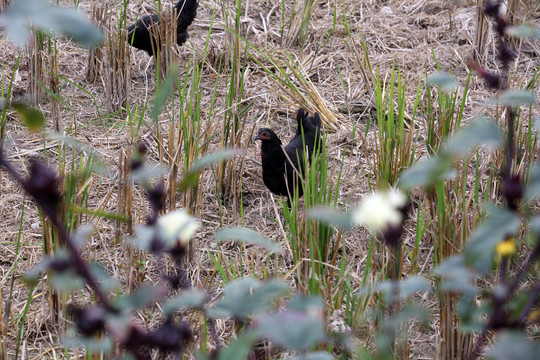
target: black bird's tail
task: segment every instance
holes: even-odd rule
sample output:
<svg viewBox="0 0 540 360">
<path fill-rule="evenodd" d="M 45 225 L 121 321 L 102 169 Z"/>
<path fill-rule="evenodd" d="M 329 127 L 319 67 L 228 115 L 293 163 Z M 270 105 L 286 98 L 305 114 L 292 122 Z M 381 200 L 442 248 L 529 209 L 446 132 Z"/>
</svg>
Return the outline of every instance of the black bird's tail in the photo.
<svg viewBox="0 0 540 360">
<path fill-rule="evenodd" d="M 311 119 L 311 121 L 316 130 L 315 131 L 315 136 L 314 151 L 316 154 L 318 151 L 322 151 L 323 147 L 323 141 L 321 133 L 322 123 L 320 116 L 316 111 L 314 115 Z"/>
<path fill-rule="evenodd" d="M 320 131 L 321 125 L 321 119 L 318 113 L 315 113 L 312 118 L 309 117 L 304 108 L 300 108 L 297 113 L 297 128 L 295 136 L 301 136 L 301 126 L 304 130 L 304 133 L 311 133 Z M 317 127 L 320 130 L 316 130 Z"/>
<path fill-rule="evenodd" d="M 198 2 L 197 0 L 179 0 L 174 7 L 177 11 L 178 16 L 177 20 L 178 24 L 178 32 L 185 32 L 190 25 L 191 25 L 195 18 L 197 14 Z"/>
<path fill-rule="evenodd" d="M 314 127 L 320 129 L 317 131 L 320 131 L 322 125 L 322 121 L 318 113 L 316 111 L 314 115 L 311 119 L 311 121 L 314 126 Z"/>
</svg>

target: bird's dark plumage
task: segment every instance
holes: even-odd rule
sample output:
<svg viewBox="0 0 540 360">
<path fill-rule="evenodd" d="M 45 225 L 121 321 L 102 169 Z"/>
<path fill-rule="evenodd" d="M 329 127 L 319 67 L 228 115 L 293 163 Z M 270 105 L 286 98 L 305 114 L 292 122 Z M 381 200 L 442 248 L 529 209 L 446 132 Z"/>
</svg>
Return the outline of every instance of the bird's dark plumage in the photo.
<svg viewBox="0 0 540 360">
<path fill-rule="evenodd" d="M 261 150 L 263 177 L 263 182 L 268 189 L 275 194 L 288 197 L 293 195 L 297 187 L 299 196 L 303 196 L 303 191 L 302 186 L 298 186 L 300 182 L 298 178 L 298 173 L 304 173 L 304 155 L 307 147 L 307 157 L 310 162 L 314 153 L 322 145 L 320 132 L 321 122 L 320 116 L 316 113 L 312 118 L 308 117 L 303 108 L 300 108 L 297 114 L 297 126 L 296 134 L 283 149 L 282 142 L 272 129 L 265 128 L 259 129 L 258 133 L 254 140 L 262 140 Z"/>
<path fill-rule="evenodd" d="M 161 42 L 159 38 L 157 40 L 154 35 L 156 32 L 151 29 L 152 26 L 160 26 L 160 15 L 149 15 L 141 18 L 134 24 L 128 27 L 128 41 L 130 45 L 138 49 L 146 51 L 150 56 L 155 55 L 154 52 L 159 50 Z M 184 44 L 188 37 L 188 33 L 187 29 L 192 23 L 196 16 L 198 4 L 197 0 L 179 0 L 177 4 L 174 7 L 177 13 L 177 41 L 178 45 Z"/>
<path fill-rule="evenodd" d="M 320 132 L 322 124 L 321 118 L 318 113 L 315 113 L 313 117 L 309 117 L 303 108 L 300 108 L 297 113 L 297 127 L 295 135 L 291 140 L 288 146 L 291 144 L 294 144 L 294 146 L 300 146 L 302 139 L 302 128 L 304 133 L 304 138 L 308 147 L 308 157 L 311 163 L 312 156 L 315 152 L 315 145 L 322 146 L 322 140 Z"/>
</svg>

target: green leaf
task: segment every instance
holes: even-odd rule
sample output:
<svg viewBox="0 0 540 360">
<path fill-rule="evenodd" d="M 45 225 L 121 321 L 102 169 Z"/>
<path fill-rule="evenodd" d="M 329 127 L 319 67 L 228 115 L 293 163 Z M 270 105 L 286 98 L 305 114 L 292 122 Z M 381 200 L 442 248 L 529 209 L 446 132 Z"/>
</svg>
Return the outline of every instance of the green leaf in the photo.
<svg viewBox="0 0 540 360">
<path fill-rule="evenodd" d="M 478 277 L 474 269 L 465 265 L 463 256 L 459 255 L 454 255 L 456 256 L 447 257 L 439 266 L 435 268 L 434 273 L 442 278 L 441 281 L 441 289 L 449 292 L 461 294 L 477 294 L 479 290 L 477 286 L 474 285 L 474 280 Z"/>
<path fill-rule="evenodd" d="M 121 338 L 128 338 L 131 334 L 132 329 L 131 328 L 133 324 L 132 322 L 130 309 L 126 310 L 116 314 L 110 313 L 104 319 L 106 323 L 107 332 Z M 124 310 L 123 308 L 119 310 Z"/>
<path fill-rule="evenodd" d="M 65 295 L 71 295 L 75 291 L 81 289 L 85 284 L 85 279 L 76 273 L 71 269 L 60 272 L 50 272 L 49 278 L 50 276 L 52 286 L 57 290 Z"/>
<path fill-rule="evenodd" d="M 282 358 L 279 360 L 331 360 L 335 358 L 332 354 L 325 352 L 314 352 L 312 353 L 304 354 L 292 357 L 293 358 Z"/>
<path fill-rule="evenodd" d="M 540 346 L 534 343 L 530 340 L 525 332 L 503 330 L 497 335 L 495 345 L 487 353 L 486 359 L 501 360 L 515 359 L 524 360 L 534 360 L 538 359 L 538 355 L 540 352 Z"/>
<path fill-rule="evenodd" d="M 190 171 L 194 171 L 201 170 L 215 163 L 223 161 L 241 153 L 240 149 L 229 148 L 211 153 L 200 158 L 195 161 L 191 167 Z"/>
<path fill-rule="evenodd" d="M 132 172 L 131 176 L 134 182 L 139 183 L 145 183 L 153 178 L 166 175 L 170 170 L 166 167 L 161 165 L 151 166 L 142 166 Z"/>
<path fill-rule="evenodd" d="M 117 298 L 114 302 L 116 306 L 124 312 L 128 312 L 135 309 L 140 309 L 153 304 L 155 300 L 159 299 L 165 295 L 167 291 L 166 289 L 160 286 L 146 286 L 138 289 L 134 294 L 121 296 Z"/>
<path fill-rule="evenodd" d="M 66 347 L 84 347 L 86 351 L 99 352 L 103 352 L 107 353 L 111 352 L 114 348 L 114 343 L 111 337 L 105 337 L 101 339 L 88 338 L 84 337 L 66 337 L 61 340 L 62 344 Z"/>
<path fill-rule="evenodd" d="M 488 302 L 477 302 L 477 294 L 469 293 L 464 293 L 458 297 L 456 308 L 456 311 L 459 317 L 460 323 L 460 331 L 464 333 L 472 333 L 482 331 L 485 327 L 486 311 L 488 307 Z"/>
<path fill-rule="evenodd" d="M 85 153 L 91 157 L 92 157 L 94 161 L 91 164 L 90 170 L 94 172 L 99 172 L 101 169 L 103 174 L 108 170 L 107 165 L 103 162 L 94 160 L 99 158 L 99 153 L 92 147 L 88 145 L 83 143 L 72 137 L 55 133 L 47 134 L 47 138 L 51 141 L 59 141 L 62 145 L 66 145 L 75 150 Z"/>
<path fill-rule="evenodd" d="M 247 358 L 250 352 L 253 345 L 257 339 L 255 335 L 250 332 L 246 332 L 239 336 L 237 340 L 234 341 L 224 348 L 219 352 L 218 360 L 243 360 Z"/>
<path fill-rule="evenodd" d="M 215 163 L 223 161 L 241 153 L 240 149 L 234 149 L 230 148 L 214 152 L 198 159 L 191 165 L 189 172 L 185 175 L 180 184 L 177 185 L 177 191 L 182 192 L 196 184 L 199 178 L 200 171 L 209 166 Z"/>
<path fill-rule="evenodd" d="M 529 24 L 521 24 L 523 25 L 515 26 L 511 26 L 506 28 L 505 33 L 511 36 L 519 38 L 536 38 L 536 39 L 540 38 L 540 29 Z"/>
<path fill-rule="evenodd" d="M 352 228 L 352 219 L 350 213 L 344 213 L 337 210 L 333 208 L 327 207 L 314 207 L 316 208 L 309 209 L 307 214 L 309 218 L 316 220 L 329 225 L 334 225 L 346 231 Z"/>
<path fill-rule="evenodd" d="M 32 269 L 27 272 L 23 274 L 22 279 L 26 284 L 27 286 L 32 287 L 37 286 L 43 273 L 48 270 L 50 263 L 52 259 L 51 257 L 45 257 L 35 265 Z"/>
<path fill-rule="evenodd" d="M 181 309 L 202 309 L 205 303 L 207 297 L 206 293 L 200 290 L 195 289 L 191 289 L 184 292 L 178 296 L 173 298 L 168 299 L 163 306 L 163 311 L 165 315 L 169 315 Z"/>
<path fill-rule="evenodd" d="M 216 242 L 233 241 L 237 241 L 237 242 L 250 244 L 259 245 L 264 247 L 273 253 L 277 253 L 281 250 L 280 246 L 269 239 L 263 236 L 252 230 L 241 227 L 236 227 L 232 228 L 227 228 L 219 230 L 215 235 Z"/>
<path fill-rule="evenodd" d="M 500 146 L 503 142 L 498 125 L 484 117 L 480 117 L 473 120 L 469 125 L 458 130 L 454 136 L 449 140 L 444 148 L 444 151 L 453 155 L 460 156 L 466 156 L 475 147 L 483 145 L 495 148 Z"/>
<path fill-rule="evenodd" d="M 534 127 L 537 133 L 540 131 L 540 116 L 534 118 Z"/>
<path fill-rule="evenodd" d="M 446 93 L 450 93 L 457 89 L 457 82 L 453 76 L 445 72 L 438 71 L 430 75 L 429 75 L 426 81 L 426 85 L 429 87 L 435 86 L 439 87 L 442 91 Z"/>
<path fill-rule="evenodd" d="M 430 290 L 430 286 L 428 281 L 424 278 L 420 276 L 411 276 L 401 281 L 388 280 L 380 283 L 377 286 L 377 290 L 384 294 L 385 298 L 389 303 L 393 303 L 396 299 L 395 298 L 397 294 L 400 300 L 404 300 L 416 293 L 421 292 L 425 292 Z"/>
<path fill-rule="evenodd" d="M 288 309 L 293 310 L 304 312 L 308 312 L 312 311 L 316 312 L 321 311 L 324 307 L 323 301 L 320 297 L 316 296 L 300 296 L 296 295 L 290 303 Z"/>
<path fill-rule="evenodd" d="M 530 171 L 529 176 L 529 183 L 525 189 L 524 200 L 529 201 L 534 200 L 540 196 L 540 163 L 536 162 L 533 166 Z"/>
<path fill-rule="evenodd" d="M 107 272 L 100 264 L 96 263 L 90 263 L 89 268 L 90 272 L 97 281 L 99 285 L 104 291 L 109 292 L 117 289 L 120 285 L 118 281 L 114 278 L 110 276 Z"/>
<path fill-rule="evenodd" d="M 540 237 L 540 217 L 538 216 L 534 216 L 536 217 L 532 217 L 529 221 L 529 230 L 536 238 Z"/>
<path fill-rule="evenodd" d="M 72 236 L 72 240 L 74 244 L 78 250 L 81 250 L 82 248 L 86 243 L 91 233 L 94 232 L 94 227 L 89 225 L 80 225 L 73 234 Z"/>
<path fill-rule="evenodd" d="M 452 179 L 456 173 L 453 167 L 454 165 L 454 159 L 449 156 L 434 156 L 420 161 L 410 168 L 405 171 L 401 176 L 399 182 L 400 187 L 406 190 L 416 186 L 429 186 L 434 184 L 435 182 L 448 179 Z"/>
<path fill-rule="evenodd" d="M 209 316 L 216 318 L 221 317 L 233 316 L 242 319 L 246 319 L 254 313 L 267 310 L 278 297 L 287 294 L 290 290 L 289 286 L 284 282 L 280 280 L 273 280 L 263 283 L 252 278 L 246 278 L 231 282 L 223 288 L 224 297 L 217 302 L 215 307 L 208 311 Z"/>
<path fill-rule="evenodd" d="M 386 325 L 387 329 L 399 330 L 403 325 L 412 320 L 419 321 L 422 325 L 426 326 L 430 324 L 430 313 L 428 309 L 424 306 L 414 303 L 406 303 L 396 315 L 390 316 L 387 320 Z"/>
<path fill-rule="evenodd" d="M 502 94 L 495 102 L 502 105 L 511 106 L 528 105 L 532 105 L 535 103 L 535 99 L 534 95 L 531 91 L 525 90 L 505 90 Z"/>
<path fill-rule="evenodd" d="M 150 115 L 153 120 L 157 122 L 158 121 L 158 117 L 161 113 L 169 96 L 173 90 L 179 73 L 179 69 L 178 66 L 173 66 L 170 70 L 160 88 L 158 88 L 154 102 L 154 105 L 151 111 Z"/>
<path fill-rule="evenodd" d="M 45 123 L 45 118 L 41 111 L 25 103 L 21 102 L 16 102 L 11 104 L 11 108 L 13 108 L 21 118 L 24 124 L 29 130 L 34 131 L 40 131 L 43 127 Z"/>
<path fill-rule="evenodd" d="M 469 241 L 466 245 L 464 251 L 465 264 L 474 268 L 481 274 L 485 274 L 490 270 L 494 260 L 495 248 L 497 244 L 508 236 L 514 236 L 518 230 L 520 225 L 520 219 L 516 214 L 508 209 L 500 207 L 490 206 L 487 209 L 488 215 L 487 219 L 480 225 L 472 235 Z"/>
<path fill-rule="evenodd" d="M 135 237 L 130 237 L 129 240 L 130 243 L 140 249 L 146 251 L 151 251 L 151 243 L 153 239 L 157 234 L 156 226 L 150 226 L 139 224 L 135 224 Z"/>
<path fill-rule="evenodd" d="M 288 310 L 275 314 L 258 316 L 254 321 L 257 334 L 261 337 L 269 340 L 275 345 L 285 349 L 300 351 L 314 346 L 322 342 L 325 336 L 323 321 L 323 315 L 322 308 L 319 308 L 320 312 L 314 311 L 301 312 L 296 310 Z"/>
<path fill-rule="evenodd" d="M 89 47 L 97 45 L 102 39 L 102 34 L 93 24 L 80 13 L 73 9 L 69 9 L 52 5 L 48 0 L 14 0 L 4 14 L 0 15 L 0 25 L 6 28 L 8 39 L 16 43 L 20 46 L 24 46 L 27 42 L 30 35 L 30 29 L 29 24 L 43 31 L 48 31 L 65 35 L 72 38 L 85 46 Z"/>
</svg>

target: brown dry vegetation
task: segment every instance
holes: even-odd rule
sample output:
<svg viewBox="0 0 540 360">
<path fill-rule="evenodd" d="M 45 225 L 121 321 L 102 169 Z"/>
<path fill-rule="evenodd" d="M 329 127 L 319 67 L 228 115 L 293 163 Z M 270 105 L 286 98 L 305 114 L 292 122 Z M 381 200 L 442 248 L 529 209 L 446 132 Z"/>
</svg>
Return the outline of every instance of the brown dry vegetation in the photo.
<svg viewBox="0 0 540 360">
<path fill-rule="evenodd" d="M 307 38 L 302 45 L 282 46 L 279 27 L 282 9 L 277 1 L 251 0 L 242 2 L 242 35 L 258 49 L 286 49 L 303 67 L 320 95 L 334 111 L 336 129 L 327 129 L 327 148 L 332 177 L 343 164 L 342 183 L 339 194 L 339 204 L 347 206 L 357 203 L 369 190 L 369 182 L 373 175 L 374 134 L 371 130 L 364 139 L 365 126 L 375 117 L 369 96 L 371 84 L 364 83 L 356 57 L 345 41 L 350 41 L 340 19 L 344 14 L 352 25 L 352 37 L 359 49 L 360 34 L 367 43 L 371 64 L 384 77 L 389 75 L 394 63 L 407 82 L 407 107 L 412 107 L 418 83 L 436 69 L 435 57 L 442 70 L 453 73 L 462 87 L 468 75 L 467 61 L 471 59 L 476 28 L 476 2 L 468 1 L 455 5 L 451 1 L 421 0 L 374 1 L 370 0 L 320 0 L 312 16 Z M 289 256 L 284 254 L 275 269 L 263 250 L 233 246 L 217 247 L 213 235 L 221 226 L 246 226 L 285 246 L 285 230 L 274 219 L 281 210 L 278 201 L 262 184 L 258 146 L 249 142 L 254 128 L 273 127 L 282 139 L 292 138 L 295 114 L 300 104 L 281 99 L 274 84 L 253 60 L 247 59 L 243 98 L 253 102 L 245 117 L 245 130 L 241 141 L 244 159 L 243 171 L 235 178 L 242 183 L 242 209 L 232 201 L 220 205 L 213 171 L 207 170 L 202 176 L 200 186 L 201 202 L 195 213 L 203 226 L 194 239 L 195 253 L 187 267 L 193 284 L 210 289 L 213 298 L 219 295 L 220 282 L 208 253 L 222 255 L 237 264 L 242 256 L 247 273 L 263 279 L 263 269 L 272 269 L 275 275 L 284 276 L 292 267 Z M 159 156 L 158 141 L 167 148 L 172 113 L 177 114 L 170 99 L 160 119 L 160 138 L 147 112 L 138 137 L 133 137 L 126 115 L 107 114 L 104 81 L 89 83 L 85 80 L 88 51 L 62 38 L 58 43 L 61 105 L 61 116 L 66 134 L 95 149 L 110 170 L 102 175 L 94 174 L 86 185 L 89 197 L 85 206 L 90 209 L 117 212 L 119 199 L 119 170 L 122 154 L 131 154 L 135 142 L 141 139 L 150 145 L 148 162 L 168 164 L 167 156 Z M 5 173 L 0 181 L 0 254 L 2 314 L 2 336 L 7 335 L 5 346 L 9 357 L 13 356 L 16 343 L 16 322 L 24 310 L 29 294 L 19 277 L 43 257 L 42 222 L 35 206 Z M 224 113 L 226 90 L 225 75 L 218 85 L 215 111 L 208 116 L 219 63 L 227 54 L 226 32 L 222 24 L 221 2 L 201 0 L 199 10 L 187 44 L 179 49 L 181 78 L 189 62 L 200 61 L 213 12 L 216 17 L 210 40 L 208 63 L 201 69 L 201 127 L 219 135 Z M 157 281 L 155 259 L 132 249 L 116 238 L 117 223 L 82 214 L 80 222 L 96 225 L 86 247 L 85 256 L 102 264 L 112 276 L 120 281 L 124 289 Z M 30 303 L 22 340 L 23 352 L 28 359 L 63 357 L 65 353 L 58 339 L 67 323 L 52 318 L 47 284 L 44 280 L 37 288 Z M 41 134 L 31 134 L 11 115 L 4 142 L 11 161 L 24 173 L 30 157 L 46 157 L 49 163 L 56 165 L 63 152 L 68 170 L 74 160 L 87 158 L 87 154 L 60 147 L 55 139 L 43 141 Z M 154 98 L 156 85 L 155 70 L 149 80 L 140 77 L 149 61 L 147 53 L 132 50 L 130 89 L 128 100 L 132 112 Z M 362 274 L 366 259 L 369 235 L 363 229 L 357 229 L 343 237 L 348 274 Z M 515 63 L 519 70 L 511 78 L 512 86 L 520 86 L 529 80 L 540 64 L 538 43 L 527 43 Z M 437 357 L 439 336 L 436 319 L 428 332 L 414 332 L 410 341 L 413 358 L 424 359 Z M 493 95 L 474 74 L 464 120 L 479 114 L 491 114 L 491 109 L 484 106 L 484 100 Z M 0 57 L 4 84 L 10 78 L 19 50 L 2 38 Z M 29 73 L 25 51 L 14 81 L 14 98 L 26 96 Z M 143 222 L 148 210 L 143 192 L 135 186 L 131 205 L 135 223 Z M 128 23 L 132 23 L 138 14 L 154 13 L 152 1 L 131 1 L 128 7 Z M 540 10 L 534 1 L 521 6 L 517 19 L 533 23 L 540 20 Z M 419 268 L 426 272 L 431 269 L 431 244 L 428 231 L 422 243 Z M 422 114 L 417 119 L 417 148 L 419 157 L 425 155 Z M 488 67 L 496 71 L 493 36 L 489 35 L 486 46 Z M 218 322 L 218 331 L 223 339 L 229 338 L 233 330 L 228 322 Z M 160 320 L 150 312 L 137 314 L 141 321 L 151 326 Z M 83 304 L 91 294 L 84 290 L 65 301 Z M 109 0 L 110 21 L 116 21 L 120 2 Z M 415 230 L 413 226 L 405 233 L 405 245 L 414 244 Z M 88 14 L 94 1 L 80 1 L 80 8 Z M 51 111 L 51 101 L 47 99 L 38 106 L 47 114 Z M 210 141 L 209 152 L 218 149 L 220 135 Z M 335 325 L 343 321 L 338 308 L 331 317 Z M 334 33 L 329 36 L 335 10 L 338 16 Z M 352 331 L 362 341 L 367 340 L 364 331 Z M 425 298 L 426 305 L 435 306 L 435 301 Z M 47 134 L 54 127 L 49 117 Z M 483 164 L 487 163 L 490 153 L 481 158 Z M 182 207 L 181 195 L 174 207 Z M 71 1 L 59 1 L 63 5 L 72 5 Z M 338 68 L 344 77 L 341 84 Z M 123 229 L 122 238 L 129 236 Z"/>
</svg>

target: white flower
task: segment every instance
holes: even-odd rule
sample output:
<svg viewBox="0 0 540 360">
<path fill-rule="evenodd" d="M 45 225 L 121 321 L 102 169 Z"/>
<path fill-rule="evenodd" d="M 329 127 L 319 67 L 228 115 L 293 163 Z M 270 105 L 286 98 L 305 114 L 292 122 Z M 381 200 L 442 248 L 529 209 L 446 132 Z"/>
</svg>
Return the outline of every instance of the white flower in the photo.
<svg viewBox="0 0 540 360">
<path fill-rule="evenodd" d="M 407 198 L 405 194 L 396 189 L 392 189 L 384 194 L 388 194 L 387 195 L 390 202 L 394 208 L 399 209 L 403 208 L 407 203 Z"/>
<path fill-rule="evenodd" d="M 377 192 L 373 193 L 364 199 L 357 208 L 352 211 L 352 220 L 353 224 L 363 226 L 372 231 L 382 231 L 390 225 L 399 226 L 403 220 L 403 214 L 399 209 L 406 205 L 407 199 L 404 194 L 396 190 L 392 190 L 387 192 Z"/>
<path fill-rule="evenodd" d="M 187 244 L 201 225 L 191 216 L 190 216 L 186 210 L 177 210 L 168 213 L 160 217 L 157 222 L 158 230 L 162 240 L 167 244 L 172 245 L 179 241 L 183 244 Z"/>
</svg>

